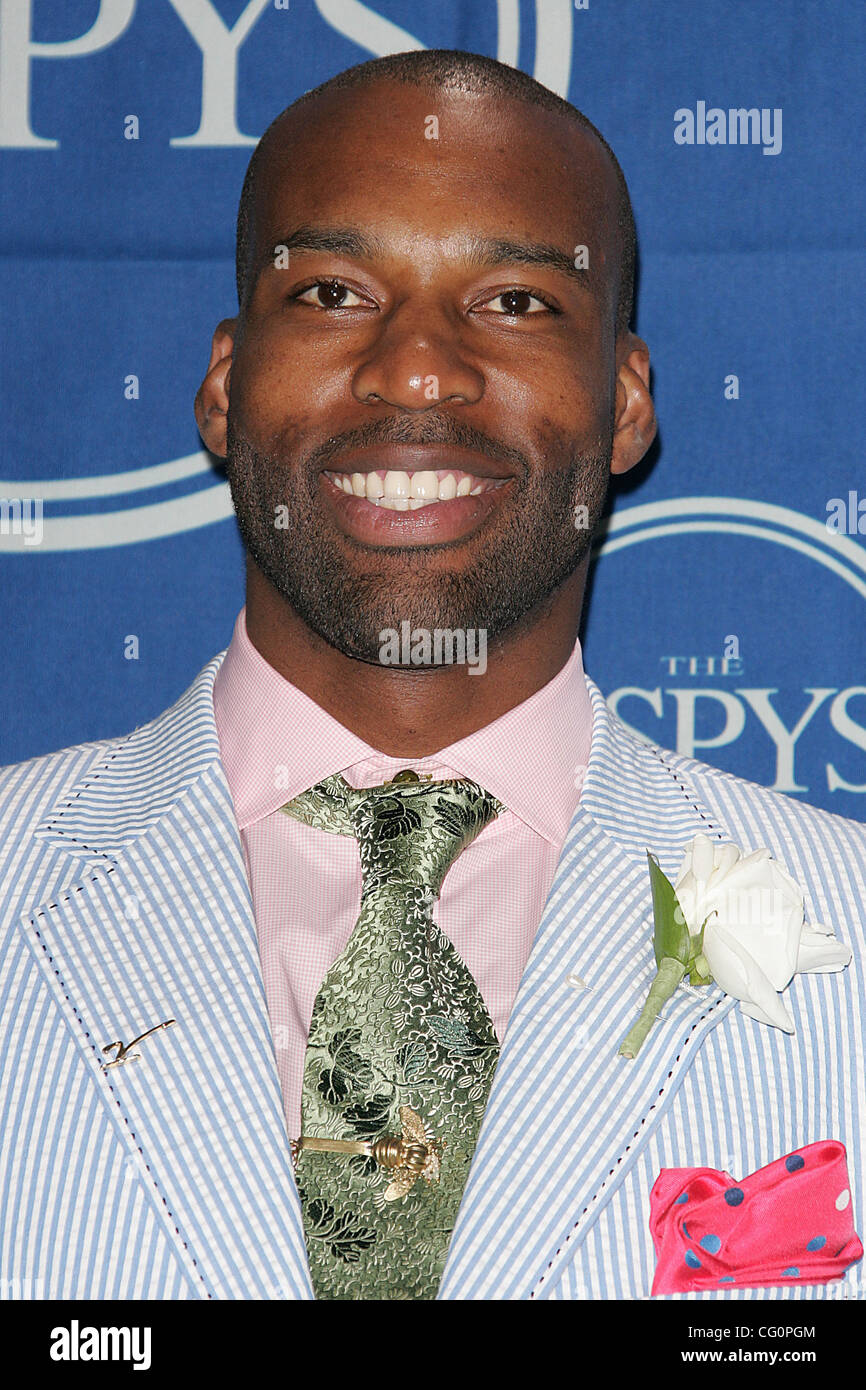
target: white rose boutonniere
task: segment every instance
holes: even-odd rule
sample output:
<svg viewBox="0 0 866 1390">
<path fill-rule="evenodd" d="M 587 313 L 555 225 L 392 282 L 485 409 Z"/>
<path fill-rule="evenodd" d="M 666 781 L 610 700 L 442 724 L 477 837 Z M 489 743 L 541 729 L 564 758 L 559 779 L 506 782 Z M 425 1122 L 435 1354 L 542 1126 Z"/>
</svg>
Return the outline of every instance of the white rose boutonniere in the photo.
<svg viewBox="0 0 866 1390">
<path fill-rule="evenodd" d="M 797 972 L 835 972 L 850 964 L 851 949 L 836 940 L 830 927 L 804 923 L 804 894 L 783 865 L 764 848 L 744 855 L 735 844 L 714 842 L 700 834 L 687 846 L 676 882 L 672 885 L 648 852 L 653 897 L 655 950 L 657 974 L 640 1017 L 619 1050 L 626 1057 L 635 1057 L 662 1006 L 688 972 L 692 985 L 715 983 L 740 1001 L 741 1010 L 758 1021 L 793 1033 L 793 1021 L 780 995 Z"/>
</svg>

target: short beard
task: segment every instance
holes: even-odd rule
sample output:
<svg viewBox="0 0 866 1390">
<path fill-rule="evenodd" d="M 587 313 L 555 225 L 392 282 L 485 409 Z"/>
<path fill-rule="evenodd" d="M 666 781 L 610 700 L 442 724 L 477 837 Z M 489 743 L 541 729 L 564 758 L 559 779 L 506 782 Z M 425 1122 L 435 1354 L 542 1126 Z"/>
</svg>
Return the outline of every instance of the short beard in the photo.
<svg viewBox="0 0 866 1390">
<path fill-rule="evenodd" d="M 562 467 L 532 473 L 524 455 L 447 416 L 379 421 L 334 438 L 303 459 L 284 433 L 279 454 L 259 453 L 235 425 L 230 409 L 227 430 L 227 470 L 239 528 L 248 553 L 267 580 L 309 628 L 345 656 L 379 665 L 384 630 L 398 630 L 407 619 L 413 629 L 486 630 L 488 646 L 546 607 L 553 594 L 584 560 L 603 509 L 610 475 L 613 418 L 590 452 L 578 452 L 560 436 L 545 441 L 545 458 L 566 458 Z M 354 447 L 384 442 L 458 445 L 508 462 L 510 496 L 503 499 L 477 533 L 467 540 L 432 546 L 369 547 L 348 538 L 329 522 L 319 500 L 320 471 Z M 442 564 L 449 549 L 454 552 L 454 568 Z"/>
</svg>

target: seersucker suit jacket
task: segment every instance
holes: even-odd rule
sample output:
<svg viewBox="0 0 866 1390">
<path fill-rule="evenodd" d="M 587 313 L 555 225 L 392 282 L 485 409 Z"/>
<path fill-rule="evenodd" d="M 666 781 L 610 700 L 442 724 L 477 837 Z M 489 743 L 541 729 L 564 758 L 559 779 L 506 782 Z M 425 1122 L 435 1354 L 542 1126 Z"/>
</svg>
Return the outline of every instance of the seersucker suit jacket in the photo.
<svg viewBox="0 0 866 1390">
<path fill-rule="evenodd" d="M 864 1091 L 864 957 L 866 953 L 866 828 L 636 739 L 610 712 L 598 687 L 587 679 L 594 717 L 590 760 L 582 792 L 512 1013 L 438 1296 L 450 1300 L 648 1298 L 655 1260 L 648 1225 L 650 1188 L 661 1167 L 711 1166 L 739 1178 L 808 1142 L 835 1137 L 847 1147 L 855 1227 L 863 1235 L 866 1102 Z M 220 757 L 211 699 L 218 655 L 172 708 L 124 738 L 83 744 L 0 772 L 0 1127 L 0 1294 L 25 1299 L 311 1299 L 312 1293 L 240 838 Z M 716 987 L 679 987 L 635 1061 L 618 1056 L 617 1047 L 641 1006 L 654 971 L 647 848 L 673 878 L 685 845 L 699 832 L 751 849 L 766 845 L 806 892 L 807 920 L 826 923 L 854 950 L 851 965 L 841 973 L 796 976 L 786 994 L 797 1030 L 793 1036 L 754 1022 Z M 684 1295 L 697 1299 L 863 1297 L 864 1267 L 855 1264 L 838 1283 Z M 138 1062 L 104 1070 L 106 1043 L 129 1040 L 170 1017 L 177 1022 L 141 1043 Z"/>
</svg>

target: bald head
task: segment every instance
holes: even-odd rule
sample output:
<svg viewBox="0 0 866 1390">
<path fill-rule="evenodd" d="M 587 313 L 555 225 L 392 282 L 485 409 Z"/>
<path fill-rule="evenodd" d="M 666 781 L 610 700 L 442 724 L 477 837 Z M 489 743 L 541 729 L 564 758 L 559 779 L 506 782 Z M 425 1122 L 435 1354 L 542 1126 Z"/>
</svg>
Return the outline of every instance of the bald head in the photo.
<svg viewBox="0 0 866 1390">
<path fill-rule="evenodd" d="M 393 54 L 353 66 L 301 96 L 282 111 L 268 127 L 252 155 L 246 173 L 238 209 L 236 255 L 236 271 L 239 308 L 243 315 L 253 281 L 253 253 L 258 183 L 272 156 L 283 165 L 292 161 L 286 135 L 304 112 L 322 99 L 355 89 L 390 83 L 422 88 L 434 94 L 463 93 L 483 95 L 501 102 L 512 101 L 557 115 L 577 127 L 583 138 L 575 149 L 575 178 L 588 136 L 600 150 L 606 167 L 616 249 L 611 273 L 616 273 L 615 333 L 625 333 L 632 316 L 636 244 L 634 220 L 626 182 L 616 157 L 600 133 L 582 112 L 523 72 L 484 56 L 457 50 L 432 50 Z"/>
</svg>

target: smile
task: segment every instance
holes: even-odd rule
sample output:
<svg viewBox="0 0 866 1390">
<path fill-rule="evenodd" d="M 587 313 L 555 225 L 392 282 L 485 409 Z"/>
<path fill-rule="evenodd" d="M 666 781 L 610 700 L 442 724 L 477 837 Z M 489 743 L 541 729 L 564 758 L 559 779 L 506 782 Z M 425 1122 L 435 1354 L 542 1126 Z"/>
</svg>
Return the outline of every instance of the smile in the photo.
<svg viewBox="0 0 866 1390">
<path fill-rule="evenodd" d="M 337 487 L 350 496 L 362 498 L 380 508 L 393 511 L 412 511 L 469 496 L 477 496 L 503 486 L 507 478 L 482 477 L 456 469 L 406 471 L 396 470 L 344 473 L 326 471 L 325 476 Z"/>
</svg>

